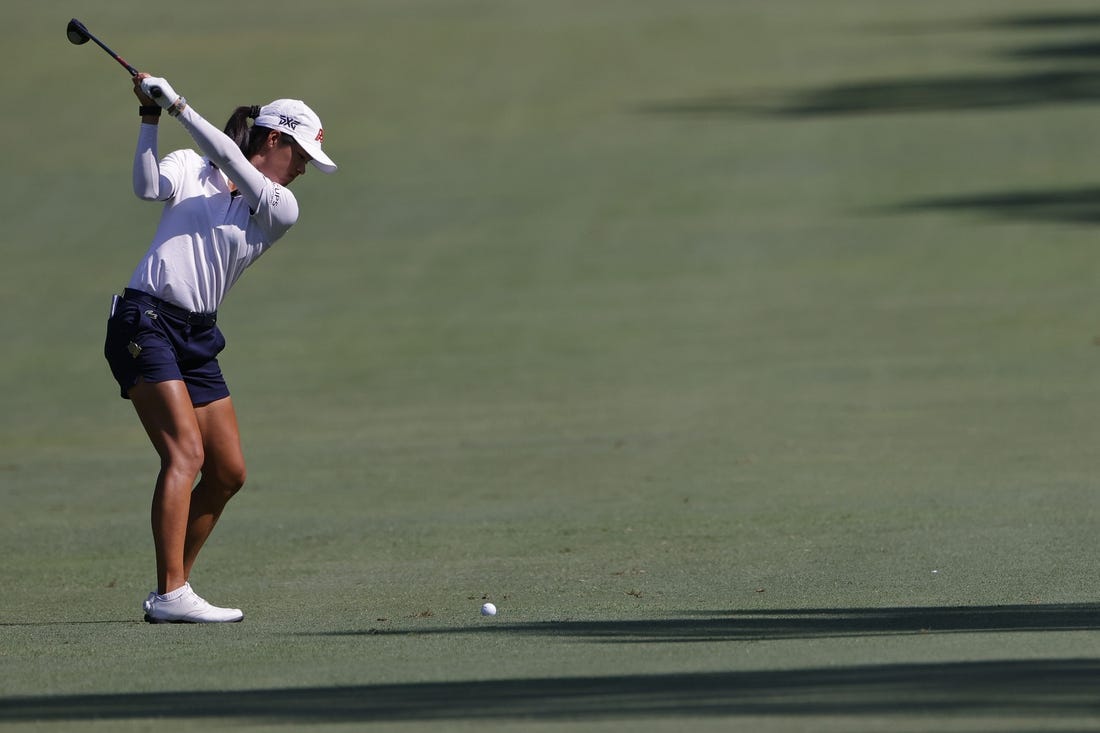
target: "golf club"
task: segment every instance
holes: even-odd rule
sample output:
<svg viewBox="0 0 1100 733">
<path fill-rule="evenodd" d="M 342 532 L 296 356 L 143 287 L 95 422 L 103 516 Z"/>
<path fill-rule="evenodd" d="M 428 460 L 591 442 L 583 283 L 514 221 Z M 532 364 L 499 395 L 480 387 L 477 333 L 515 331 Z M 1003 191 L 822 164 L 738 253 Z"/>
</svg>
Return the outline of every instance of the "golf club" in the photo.
<svg viewBox="0 0 1100 733">
<path fill-rule="evenodd" d="M 137 76 L 139 71 L 107 46 L 88 30 L 86 26 L 74 17 L 69 21 L 66 31 L 68 40 L 75 45 L 82 45 L 92 40 L 128 71 L 131 76 Z M 159 97 L 161 93 L 159 88 L 152 88 L 151 92 L 153 97 Z"/>
</svg>

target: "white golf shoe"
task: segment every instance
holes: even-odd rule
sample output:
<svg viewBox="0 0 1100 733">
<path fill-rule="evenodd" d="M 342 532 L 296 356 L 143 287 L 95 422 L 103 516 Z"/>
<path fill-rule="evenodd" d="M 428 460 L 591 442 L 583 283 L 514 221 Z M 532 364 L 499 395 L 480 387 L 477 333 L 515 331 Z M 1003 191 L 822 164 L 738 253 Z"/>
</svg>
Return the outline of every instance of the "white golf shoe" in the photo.
<svg viewBox="0 0 1100 733">
<path fill-rule="evenodd" d="M 152 592 L 143 604 L 145 620 L 151 623 L 218 623 L 239 622 L 245 617 L 240 609 L 223 608 L 212 605 L 196 594 L 189 584 L 162 596 Z"/>
</svg>

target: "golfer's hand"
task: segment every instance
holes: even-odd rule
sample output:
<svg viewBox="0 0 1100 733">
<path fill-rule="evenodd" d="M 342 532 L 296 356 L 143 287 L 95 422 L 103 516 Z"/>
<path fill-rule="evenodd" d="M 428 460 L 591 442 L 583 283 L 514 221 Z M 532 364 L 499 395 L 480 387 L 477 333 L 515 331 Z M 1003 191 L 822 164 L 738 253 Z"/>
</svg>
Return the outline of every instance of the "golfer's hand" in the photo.
<svg viewBox="0 0 1100 733">
<path fill-rule="evenodd" d="M 151 76 L 147 73 L 142 72 L 133 77 L 134 89 L 135 96 L 138 98 L 140 105 L 145 106 L 152 106 L 158 103 L 154 100 L 142 90 L 141 81 Z"/>
<path fill-rule="evenodd" d="M 145 77 L 140 80 L 140 87 L 143 93 L 147 95 L 153 102 L 165 109 L 170 109 L 179 100 L 180 96 L 176 93 L 165 79 L 146 75 L 138 75 Z"/>
</svg>

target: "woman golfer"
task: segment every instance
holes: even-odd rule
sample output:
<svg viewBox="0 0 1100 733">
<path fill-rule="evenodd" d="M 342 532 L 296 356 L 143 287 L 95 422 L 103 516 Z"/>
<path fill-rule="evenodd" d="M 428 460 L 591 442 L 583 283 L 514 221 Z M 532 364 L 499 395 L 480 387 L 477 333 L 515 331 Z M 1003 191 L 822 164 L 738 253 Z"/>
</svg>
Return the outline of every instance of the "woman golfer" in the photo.
<svg viewBox="0 0 1100 733">
<path fill-rule="evenodd" d="M 300 100 L 279 99 L 263 107 L 238 107 L 223 133 L 204 119 L 163 79 L 141 74 L 133 78 L 142 118 L 133 168 L 134 192 L 143 200 L 164 202 L 163 214 L 149 249 L 136 268 L 122 296 L 117 295 L 108 324 L 104 352 L 123 397 L 131 401 L 161 461 L 153 498 L 151 520 L 156 554 L 157 588 L 142 605 L 149 622 L 233 622 L 243 620 L 242 610 L 211 605 L 193 591 L 188 581 L 195 561 L 229 499 L 242 487 L 246 473 L 234 407 L 216 358 L 226 343 L 215 321 L 219 304 L 239 276 L 298 220 L 298 205 L 287 187 L 311 164 L 328 173 L 337 167 L 322 150 L 323 130 L 318 116 Z M 202 153 L 181 149 L 158 161 L 157 125 L 162 107 L 186 128 Z"/>
</svg>

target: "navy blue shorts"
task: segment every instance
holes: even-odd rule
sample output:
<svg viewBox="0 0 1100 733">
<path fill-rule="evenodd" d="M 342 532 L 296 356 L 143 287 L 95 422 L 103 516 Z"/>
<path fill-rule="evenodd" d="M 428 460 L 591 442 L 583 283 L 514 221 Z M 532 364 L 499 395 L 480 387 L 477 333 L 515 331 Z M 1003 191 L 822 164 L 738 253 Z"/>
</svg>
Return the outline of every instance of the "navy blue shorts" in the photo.
<svg viewBox="0 0 1100 733">
<path fill-rule="evenodd" d="M 128 399 L 130 389 L 141 382 L 157 383 L 179 379 L 185 383 L 193 405 L 205 404 L 230 396 L 216 357 L 225 348 L 225 339 L 216 324 L 215 314 L 190 314 L 185 310 L 138 291 L 127 289 L 108 321 L 104 353 L 124 398 Z"/>
</svg>

